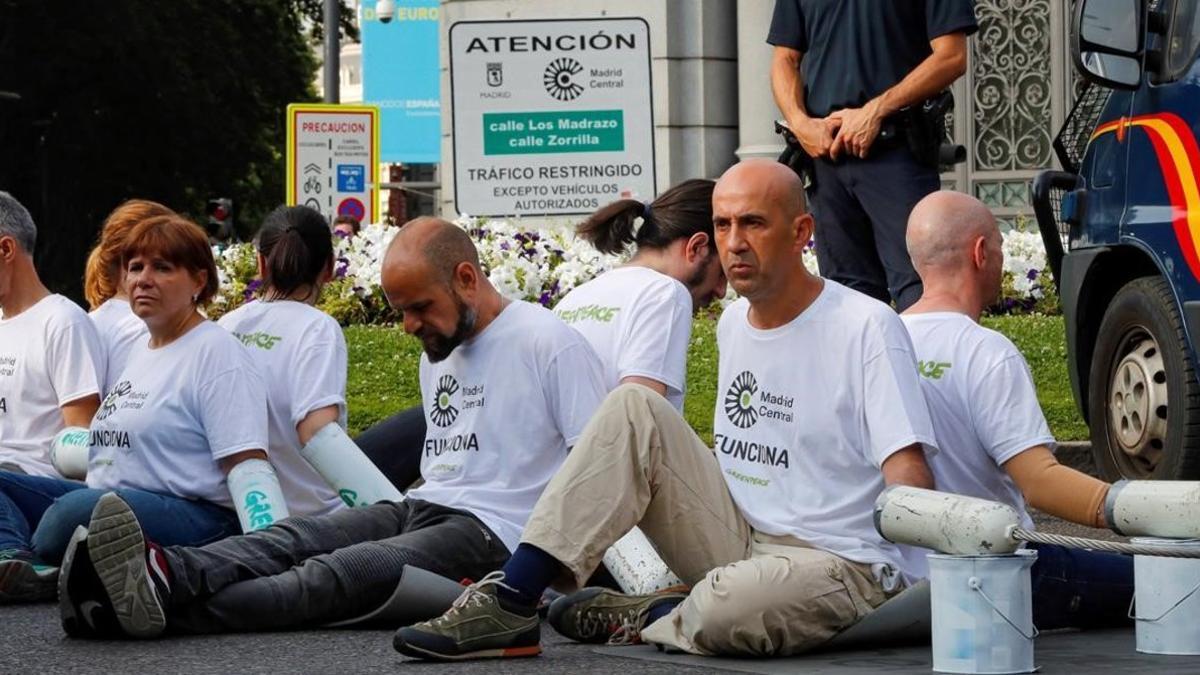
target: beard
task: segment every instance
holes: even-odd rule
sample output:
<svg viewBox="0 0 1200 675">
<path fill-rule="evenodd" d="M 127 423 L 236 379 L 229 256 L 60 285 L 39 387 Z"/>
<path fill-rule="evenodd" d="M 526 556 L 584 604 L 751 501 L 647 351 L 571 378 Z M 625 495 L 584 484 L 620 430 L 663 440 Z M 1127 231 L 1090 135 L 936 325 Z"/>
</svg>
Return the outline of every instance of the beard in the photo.
<svg viewBox="0 0 1200 675">
<path fill-rule="evenodd" d="M 443 335 L 431 330 L 427 331 L 423 330 L 418 332 L 417 337 L 422 341 L 424 350 L 431 363 L 440 362 L 449 356 L 457 347 L 474 333 L 477 317 L 476 311 L 464 303 L 455 292 L 455 302 L 458 315 L 454 332 L 449 335 Z"/>
</svg>

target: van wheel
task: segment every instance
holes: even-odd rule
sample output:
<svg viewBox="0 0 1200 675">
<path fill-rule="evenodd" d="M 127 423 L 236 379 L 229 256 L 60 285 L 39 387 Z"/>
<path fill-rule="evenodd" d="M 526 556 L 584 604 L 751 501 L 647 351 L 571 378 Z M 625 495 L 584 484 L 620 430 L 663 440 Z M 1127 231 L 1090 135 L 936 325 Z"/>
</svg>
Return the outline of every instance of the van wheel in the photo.
<svg viewBox="0 0 1200 675">
<path fill-rule="evenodd" d="M 1088 403 L 1093 455 L 1102 477 L 1110 481 L 1120 479 L 1193 479 L 1200 476 L 1200 388 L 1183 330 L 1183 323 L 1168 282 L 1159 277 L 1142 277 L 1127 283 L 1114 297 L 1101 321 L 1090 370 Z"/>
</svg>

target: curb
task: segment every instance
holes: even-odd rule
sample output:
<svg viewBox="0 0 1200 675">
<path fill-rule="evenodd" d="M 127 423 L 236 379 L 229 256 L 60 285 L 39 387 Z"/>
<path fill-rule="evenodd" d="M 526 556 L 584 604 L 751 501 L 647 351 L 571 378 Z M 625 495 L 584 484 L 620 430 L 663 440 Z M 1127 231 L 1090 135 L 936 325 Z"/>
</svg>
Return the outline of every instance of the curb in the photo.
<svg viewBox="0 0 1200 675">
<path fill-rule="evenodd" d="M 1065 441 L 1057 444 L 1055 455 L 1060 463 L 1093 476 L 1097 477 L 1098 473 L 1092 457 L 1090 441 Z"/>
</svg>

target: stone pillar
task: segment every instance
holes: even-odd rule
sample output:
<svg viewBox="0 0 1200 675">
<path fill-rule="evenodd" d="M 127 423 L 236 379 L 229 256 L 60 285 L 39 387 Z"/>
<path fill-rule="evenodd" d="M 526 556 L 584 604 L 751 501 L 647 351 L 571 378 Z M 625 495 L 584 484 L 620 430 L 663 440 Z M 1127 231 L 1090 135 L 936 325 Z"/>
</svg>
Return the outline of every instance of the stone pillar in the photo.
<svg viewBox="0 0 1200 675">
<path fill-rule="evenodd" d="M 468 20 L 513 20 L 612 17 L 618 18 L 637 17 L 645 19 L 650 26 L 651 67 L 654 109 L 656 184 L 659 192 L 689 177 L 716 177 L 737 160 L 738 129 L 737 80 L 738 46 L 736 20 L 741 2 L 734 0 L 499 0 L 442 0 L 440 14 L 442 85 L 442 115 L 441 210 L 444 216 L 454 217 L 454 175 L 448 41 L 449 28 L 454 22 Z M 549 223 L 561 223 L 565 218 L 553 218 Z M 652 195 L 638 195 L 645 200 Z M 579 217 L 566 217 L 573 222 Z"/>
<path fill-rule="evenodd" d="M 781 116 L 774 102 L 770 85 L 770 69 L 772 49 L 766 40 L 775 0 L 740 0 L 737 4 L 737 20 L 738 132 L 738 146 L 736 153 L 739 159 L 758 157 L 776 158 L 784 149 L 782 139 L 773 132 L 773 122 Z"/>
</svg>

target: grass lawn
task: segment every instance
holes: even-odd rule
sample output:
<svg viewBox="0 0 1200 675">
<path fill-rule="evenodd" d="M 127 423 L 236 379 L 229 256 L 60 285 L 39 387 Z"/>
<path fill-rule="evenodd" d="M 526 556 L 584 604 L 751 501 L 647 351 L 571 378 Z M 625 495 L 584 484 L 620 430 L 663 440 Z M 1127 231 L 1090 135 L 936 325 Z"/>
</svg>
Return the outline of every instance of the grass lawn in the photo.
<svg viewBox="0 0 1200 675">
<path fill-rule="evenodd" d="M 345 329 L 349 353 L 348 401 L 351 436 L 358 433 L 391 414 L 420 402 L 417 374 L 420 346 L 418 341 L 405 335 L 398 327 L 352 326 Z M 985 319 L 985 325 L 1006 334 L 1024 354 L 1032 370 L 1042 407 L 1054 435 L 1061 441 L 1086 440 L 1087 432 L 1072 397 L 1066 367 L 1066 351 L 1062 318 L 1054 316 L 1014 316 Z M 715 405 L 717 365 L 714 319 L 698 319 L 694 325 L 688 365 L 689 390 L 685 403 L 685 417 L 702 438 L 711 442 L 712 417 Z"/>
</svg>

